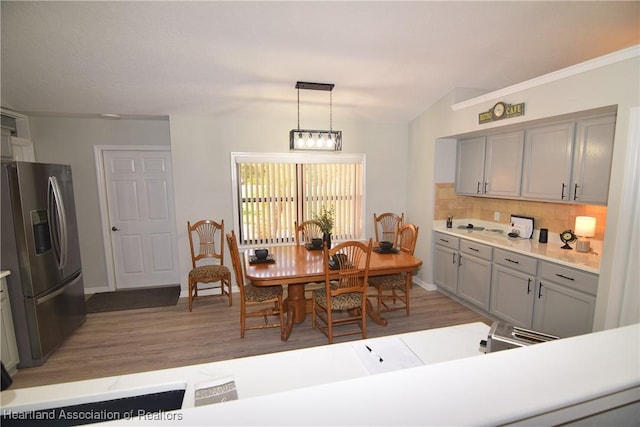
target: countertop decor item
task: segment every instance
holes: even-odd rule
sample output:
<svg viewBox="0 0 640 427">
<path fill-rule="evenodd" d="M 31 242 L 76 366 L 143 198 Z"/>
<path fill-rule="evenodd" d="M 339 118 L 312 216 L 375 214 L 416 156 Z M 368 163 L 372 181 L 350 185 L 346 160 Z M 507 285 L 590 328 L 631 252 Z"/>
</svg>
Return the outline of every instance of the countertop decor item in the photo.
<svg viewBox="0 0 640 427">
<path fill-rule="evenodd" d="M 560 248 L 564 249 L 568 249 L 570 250 L 572 249 L 570 245 L 568 244 L 574 242 L 577 238 L 573 231 L 571 230 L 566 230 L 561 233 L 560 234 L 560 238 L 564 244 L 565 245 Z"/>
<path fill-rule="evenodd" d="M 596 217 L 582 216 L 577 216 L 575 222 L 575 233 L 578 238 L 576 246 L 576 251 L 585 253 L 590 251 L 590 242 L 589 237 L 593 237 L 595 235 L 596 221 Z"/>
</svg>

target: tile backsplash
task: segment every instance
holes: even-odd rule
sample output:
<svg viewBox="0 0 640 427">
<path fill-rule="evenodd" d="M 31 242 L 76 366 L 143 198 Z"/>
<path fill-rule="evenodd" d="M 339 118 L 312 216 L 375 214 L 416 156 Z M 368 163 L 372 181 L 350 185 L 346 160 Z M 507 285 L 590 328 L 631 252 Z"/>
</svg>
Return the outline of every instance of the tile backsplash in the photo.
<svg viewBox="0 0 640 427">
<path fill-rule="evenodd" d="M 475 218 L 487 221 L 494 221 L 494 213 L 499 212 L 500 220 L 495 222 L 508 224 L 511 214 L 535 217 L 535 229 L 546 228 L 553 232 L 559 232 L 569 229 L 575 229 L 575 217 L 583 215 L 596 217 L 596 231 L 594 239 L 603 240 L 604 236 L 607 210 L 607 206 L 568 204 L 478 197 L 466 196 L 460 196 L 455 193 L 455 183 L 441 183 L 436 185 L 436 192 L 434 220 L 443 220 L 450 216 L 457 218 Z"/>
</svg>

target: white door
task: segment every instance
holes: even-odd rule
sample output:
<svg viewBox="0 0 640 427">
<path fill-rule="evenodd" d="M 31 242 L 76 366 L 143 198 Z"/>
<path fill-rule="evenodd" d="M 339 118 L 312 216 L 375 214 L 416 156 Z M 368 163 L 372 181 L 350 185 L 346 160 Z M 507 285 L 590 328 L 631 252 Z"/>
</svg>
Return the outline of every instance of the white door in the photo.
<svg viewBox="0 0 640 427">
<path fill-rule="evenodd" d="M 116 289 L 138 288 L 179 283 L 178 276 L 176 232 L 171 160 L 169 151 L 105 151 L 103 155 L 109 221 L 115 273 Z"/>
</svg>

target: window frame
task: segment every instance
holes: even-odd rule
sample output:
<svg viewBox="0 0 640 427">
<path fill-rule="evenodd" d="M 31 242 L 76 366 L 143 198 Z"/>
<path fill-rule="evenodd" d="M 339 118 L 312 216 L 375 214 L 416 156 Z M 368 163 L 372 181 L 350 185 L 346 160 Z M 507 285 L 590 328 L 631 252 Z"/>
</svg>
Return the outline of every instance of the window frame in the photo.
<svg viewBox="0 0 640 427">
<path fill-rule="evenodd" d="M 271 153 L 249 152 L 231 152 L 230 158 L 233 222 L 233 226 L 235 230 L 240 230 L 239 196 L 239 188 L 237 163 L 253 163 L 258 162 L 277 163 L 289 163 L 298 164 L 302 163 L 325 164 L 329 164 L 360 163 L 362 168 L 362 198 L 361 209 L 362 227 L 360 231 L 360 235 L 355 238 L 362 241 L 366 228 L 366 155 L 363 153 L 336 153 L 332 152 L 322 153 L 315 152 L 293 153 Z M 247 244 L 240 240 L 238 243 L 240 247 L 257 247 L 262 245 L 256 244 Z M 292 243 L 281 242 L 283 243 L 269 243 L 269 246 L 280 246 Z"/>
</svg>

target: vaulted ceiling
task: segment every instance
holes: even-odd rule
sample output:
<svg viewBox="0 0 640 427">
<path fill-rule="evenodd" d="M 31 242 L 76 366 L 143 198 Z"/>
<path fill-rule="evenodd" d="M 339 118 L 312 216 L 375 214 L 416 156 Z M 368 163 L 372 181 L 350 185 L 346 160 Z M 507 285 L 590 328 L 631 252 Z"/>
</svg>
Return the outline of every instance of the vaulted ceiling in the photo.
<svg viewBox="0 0 640 427">
<path fill-rule="evenodd" d="M 89 115 L 108 113 L 135 116 L 150 116 L 175 114 L 238 115 L 296 109 L 295 81 L 334 83 L 333 100 L 334 115 L 342 113 L 367 121 L 407 123 L 455 87 L 477 88 L 488 91 L 498 89 L 640 43 L 640 1 L 503 2 L 466 1 L 366 2 L 329 1 L 315 2 L 175 1 L 17 2 L 1 1 L 1 106 L 27 113 Z M 325 101 L 314 94 L 308 100 L 319 105 Z M 301 90 L 301 103 L 307 102 Z"/>
</svg>

